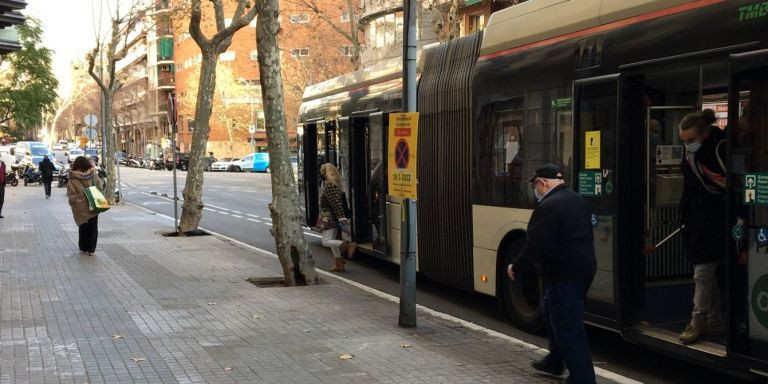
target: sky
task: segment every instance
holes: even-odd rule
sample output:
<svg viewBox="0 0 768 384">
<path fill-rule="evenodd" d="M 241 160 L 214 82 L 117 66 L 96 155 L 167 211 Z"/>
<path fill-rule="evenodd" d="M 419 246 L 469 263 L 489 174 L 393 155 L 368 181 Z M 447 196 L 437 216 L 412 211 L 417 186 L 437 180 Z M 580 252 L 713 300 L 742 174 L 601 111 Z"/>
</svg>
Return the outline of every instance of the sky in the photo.
<svg viewBox="0 0 768 384">
<path fill-rule="evenodd" d="M 44 45 L 53 50 L 53 71 L 60 83 L 59 90 L 59 96 L 67 95 L 72 88 L 70 67 L 73 60 L 84 57 L 85 53 L 95 46 L 94 18 L 98 18 L 98 12 L 101 5 L 108 2 L 114 4 L 115 0 L 27 0 L 27 6 L 23 13 L 40 19 L 44 33 L 43 41 Z M 104 15 L 105 22 L 108 17 Z"/>
</svg>

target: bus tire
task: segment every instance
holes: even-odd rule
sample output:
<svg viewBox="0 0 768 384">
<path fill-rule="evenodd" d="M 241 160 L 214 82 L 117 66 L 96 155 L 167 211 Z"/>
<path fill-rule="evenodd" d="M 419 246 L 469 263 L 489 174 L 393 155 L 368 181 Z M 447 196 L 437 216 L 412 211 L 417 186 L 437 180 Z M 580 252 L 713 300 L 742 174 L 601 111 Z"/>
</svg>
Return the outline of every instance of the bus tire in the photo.
<svg viewBox="0 0 768 384">
<path fill-rule="evenodd" d="M 530 333 L 540 333 L 544 328 L 544 319 L 542 315 L 541 306 L 543 299 L 543 286 L 540 276 L 531 262 L 516 266 L 516 278 L 513 282 L 507 275 L 507 267 L 521 251 L 525 240 L 520 239 L 510 244 L 504 252 L 503 257 L 498 273 L 500 280 L 499 286 L 500 290 L 499 298 L 501 307 L 516 327 Z"/>
</svg>

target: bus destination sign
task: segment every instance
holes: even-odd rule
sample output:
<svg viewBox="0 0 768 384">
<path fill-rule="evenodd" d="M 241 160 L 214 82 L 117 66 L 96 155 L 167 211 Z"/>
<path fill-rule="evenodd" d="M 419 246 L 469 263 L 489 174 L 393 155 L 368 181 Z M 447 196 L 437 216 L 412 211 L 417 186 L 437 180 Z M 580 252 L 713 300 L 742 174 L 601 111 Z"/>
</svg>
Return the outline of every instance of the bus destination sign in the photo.
<svg viewBox="0 0 768 384">
<path fill-rule="evenodd" d="M 408 113 L 390 113 L 389 118 L 388 164 L 389 196 L 417 199 L 417 143 L 419 114 L 415 112 Z"/>
</svg>

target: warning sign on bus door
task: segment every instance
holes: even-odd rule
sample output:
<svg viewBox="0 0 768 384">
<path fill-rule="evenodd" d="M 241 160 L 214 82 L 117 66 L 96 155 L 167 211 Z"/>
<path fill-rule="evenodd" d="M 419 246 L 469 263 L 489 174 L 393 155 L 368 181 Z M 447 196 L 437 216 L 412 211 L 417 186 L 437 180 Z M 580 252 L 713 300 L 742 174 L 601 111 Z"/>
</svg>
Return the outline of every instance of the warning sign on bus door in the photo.
<svg viewBox="0 0 768 384">
<path fill-rule="evenodd" d="M 418 123 L 419 115 L 416 111 L 407 113 L 390 113 L 389 118 L 388 167 L 389 195 L 393 196 L 417 199 L 417 176 L 416 172 Z"/>
<path fill-rule="evenodd" d="M 601 161 L 600 157 L 601 147 L 601 131 L 587 131 L 585 134 L 585 169 L 601 169 Z"/>
</svg>

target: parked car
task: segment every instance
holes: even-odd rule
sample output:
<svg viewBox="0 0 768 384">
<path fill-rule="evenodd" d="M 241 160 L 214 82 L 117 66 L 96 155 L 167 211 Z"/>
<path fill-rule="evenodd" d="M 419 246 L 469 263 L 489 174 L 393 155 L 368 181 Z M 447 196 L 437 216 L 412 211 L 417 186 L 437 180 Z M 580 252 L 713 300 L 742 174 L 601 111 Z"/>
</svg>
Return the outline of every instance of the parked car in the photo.
<svg viewBox="0 0 768 384">
<path fill-rule="evenodd" d="M 189 153 L 176 153 L 176 168 L 183 171 L 187 170 L 189 166 Z M 173 169 L 173 163 L 169 155 L 165 160 L 165 168 L 169 171 Z"/>
<path fill-rule="evenodd" d="M 73 148 L 68 151 L 69 155 L 69 162 L 73 162 L 76 158 L 80 156 L 84 156 L 84 151 L 80 149 L 77 149 Z"/>
<path fill-rule="evenodd" d="M 85 156 L 88 157 L 98 157 L 98 150 L 95 148 L 86 148 L 84 151 Z"/>
<path fill-rule="evenodd" d="M 226 157 L 219 160 L 211 164 L 211 171 L 231 171 L 232 162 L 235 161 L 239 161 L 239 159 L 237 158 Z"/>
<path fill-rule="evenodd" d="M 232 161 L 233 171 L 238 172 L 242 171 L 244 172 L 248 171 L 253 172 L 268 172 L 269 166 L 269 154 L 265 152 L 256 152 L 245 156 L 240 161 Z"/>
</svg>

